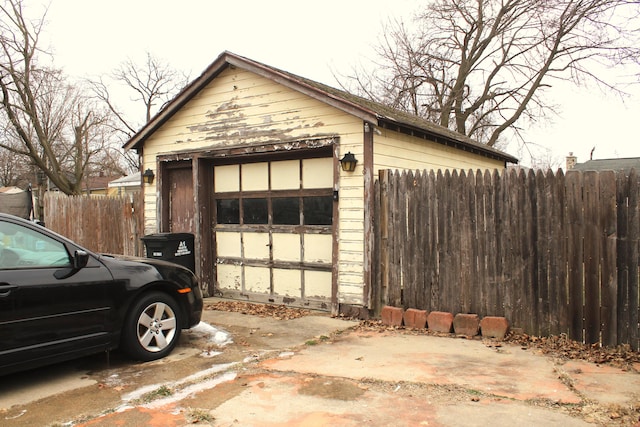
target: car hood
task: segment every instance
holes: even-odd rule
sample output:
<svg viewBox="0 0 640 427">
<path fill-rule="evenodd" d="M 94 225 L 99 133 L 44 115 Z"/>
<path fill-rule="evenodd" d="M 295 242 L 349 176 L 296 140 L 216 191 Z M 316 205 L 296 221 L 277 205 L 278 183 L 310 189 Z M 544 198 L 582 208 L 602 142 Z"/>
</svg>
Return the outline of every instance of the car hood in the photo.
<svg viewBox="0 0 640 427">
<path fill-rule="evenodd" d="M 177 264 L 162 260 L 149 258 L 137 257 L 109 254 L 100 254 L 98 260 L 108 267 L 115 279 L 139 279 L 146 282 L 163 280 L 176 283 L 181 288 L 198 288 L 197 279 L 193 272 L 187 268 Z"/>
</svg>

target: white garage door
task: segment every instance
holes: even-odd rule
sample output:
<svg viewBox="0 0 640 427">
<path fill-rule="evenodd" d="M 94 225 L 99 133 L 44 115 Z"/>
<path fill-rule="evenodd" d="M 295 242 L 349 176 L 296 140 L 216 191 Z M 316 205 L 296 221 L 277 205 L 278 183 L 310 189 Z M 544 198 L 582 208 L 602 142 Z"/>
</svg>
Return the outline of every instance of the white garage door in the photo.
<svg viewBox="0 0 640 427">
<path fill-rule="evenodd" d="M 333 178 L 333 163 L 330 157 L 214 166 L 214 173 L 216 273 L 219 290 L 224 296 L 259 301 L 268 301 L 305 307 L 330 309 L 332 276 Z"/>
</svg>

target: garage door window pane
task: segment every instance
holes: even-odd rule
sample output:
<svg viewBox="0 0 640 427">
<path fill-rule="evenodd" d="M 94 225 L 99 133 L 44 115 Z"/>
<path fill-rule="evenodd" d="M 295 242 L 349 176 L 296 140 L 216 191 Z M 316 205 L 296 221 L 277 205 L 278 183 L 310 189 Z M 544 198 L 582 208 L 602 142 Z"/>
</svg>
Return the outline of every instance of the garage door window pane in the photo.
<svg viewBox="0 0 640 427">
<path fill-rule="evenodd" d="M 279 225 L 300 225 L 300 208 L 299 197 L 293 198 L 272 198 L 273 219 L 273 223 Z"/>
<path fill-rule="evenodd" d="M 243 224 L 268 224 L 268 206 L 266 198 L 257 198 L 253 199 L 242 199 L 243 207 Z"/>
<path fill-rule="evenodd" d="M 239 199 L 224 199 L 216 201 L 217 209 L 217 223 L 222 224 L 239 224 Z"/>
<path fill-rule="evenodd" d="M 333 200 L 332 196 L 323 196 L 319 197 L 303 197 L 304 211 L 304 225 L 331 225 L 332 223 Z"/>
</svg>

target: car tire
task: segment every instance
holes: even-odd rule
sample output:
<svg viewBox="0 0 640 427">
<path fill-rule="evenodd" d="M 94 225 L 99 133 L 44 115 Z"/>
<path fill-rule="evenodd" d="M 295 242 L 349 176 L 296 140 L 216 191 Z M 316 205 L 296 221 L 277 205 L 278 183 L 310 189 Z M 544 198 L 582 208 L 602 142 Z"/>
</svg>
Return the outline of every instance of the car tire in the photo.
<svg viewBox="0 0 640 427">
<path fill-rule="evenodd" d="M 152 292 L 144 295 L 134 303 L 125 321 L 122 333 L 122 348 L 125 353 L 136 360 L 147 361 L 160 359 L 168 355 L 177 344 L 181 331 L 181 313 L 178 305 L 174 299 L 162 292 Z"/>
</svg>

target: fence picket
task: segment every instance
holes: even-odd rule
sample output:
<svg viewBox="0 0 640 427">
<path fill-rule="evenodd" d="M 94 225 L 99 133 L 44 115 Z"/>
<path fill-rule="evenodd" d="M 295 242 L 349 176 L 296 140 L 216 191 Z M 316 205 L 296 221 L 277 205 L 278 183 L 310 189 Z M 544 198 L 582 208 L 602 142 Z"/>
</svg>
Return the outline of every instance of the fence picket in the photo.
<svg viewBox="0 0 640 427">
<path fill-rule="evenodd" d="M 400 203 L 401 183 L 401 173 L 397 172 L 392 175 L 393 179 L 389 182 L 390 186 L 390 194 L 391 202 L 389 210 L 390 230 L 391 245 L 392 251 L 390 251 L 389 279 L 388 294 L 389 304 L 395 306 L 402 306 L 402 300 L 401 295 L 402 291 L 401 275 L 402 273 L 401 254 L 401 246 L 397 242 L 405 242 L 406 230 L 404 222 L 402 222 L 400 216 L 404 213 L 404 208 Z"/>
<path fill-rule="evenodd" d="M 628 260 L 629 276 L 628 299 L 626 303 L 628 304 L 628 318 L 627 322 L 629 330 L 629 335 L 628 342 L 635 350 L 640 350 L 640 326 L 640 308 L 639 281 L 639 261 L 640 255 L 639 251 L 640 235 L 640 202 L 639 198 L 640 188 L 640 178 L 637 171 L 632 170 L 629 176 L 629 213 L 628 217 L 629 231 L 628 235 L 629 241 L 629 256 Z"/>
<path fill-rule="evenodd" d="M 427 185 L 426 195 L 424 199 L 426 203 L 424 207 L 429 219 L 429 226 L 423 230 L 432 230 L 428 233 L 423 233 L 426 235 L 425 239 L 428 249 L 425 253 L 424 266 L 426 271 L 425 276 L 428 286 L 423 295 L 425 299 L 423 308 L 429 311 L 433 311 L 438 305 L 439 288 L 438 287 L 439 279 L 438 270 L 439 262 L 438 239 L 439 226 L 438 221 L 439 203 L 437 190 L 436 176 L 432 170 L 425 178 Z"/>
<path fill-rule="evenodd" d="M 455 234 L 459 237 L 459 247 L 458 251 L 460 271 L 459 278 L 461 291 L 459 297 L 459 306 L 454 306 L 454 310 L 464 313 L 470 313 L 472 304 L 472 293 L 471 278 L 474 277 L 474 257 L 472 245 L 473 235 L 472 221 L 474 204 L 474 195 L 470 191 L 474 187 L 471 185 L 473 177 L 471 174 L 468 175 L 462 170 L 456 181 L 460 202 L 455 212 L 458 216 L 457 223 L 459 232 Z"/>
<path fill-rule="evenodd" d="M 475 246 L 476 270 L 475 276 L 472 276 L 472 290 L 474 291 L 472 295 L 472 313 L 484 312 L 486 308 L 488 282 L 487 265 L 487 239 L 483 238 L 486 234 L 486 214 L 487 206 L 485 195 L 484 177 L 483 172 L 476 170 L 472 191 L 474 192 L 476 219 L 474 223 L 474 234 L 471 240 Z"/>
<path fill-rule="evenodd" d="M 401 209 L 407 217 L 402 220 L 407 226 L 407 231 L 402 250 L 402 261 L 404 266 L 402 279 L 404 287 L 403 292 L 404 296 L 403 300 L 403 304 L 406 308 L 417 305 L 417 270 L 419 253 L 417 247 L 416 239 L 418 231 L 417 226 L 419 205 L 420 201 L 415 196 L 416 188 L 417 184 L 412 170 L 403 175 L 402 196 L 402 200 Z"/>
<path fill-rule="evenodd" d="M 426 294 L 430 294 L 430 286 L 426 276 L 427 269 L 423 265 L 430 256 L 430 251 L 428 245 L 428 234 L 421 231 L 430 228 L 430 219 L 428 205 L 430 201 L 428 197 L 428 179 L 426 171 L 421 172 L 423 173 L 416 172 L 416 188 L 413 205 L 416 207 L 414 212 L 417 218 L 416 227 L 416 237 L 417 253 L 415 262 L 417 286 L 416 287 L 416 306 L 425 306 L 427 299 Z"/>
<path fill-rule="evenodd" d="M 617 234 L 616 229 L 617 225 L 616 214 L 616 179 L 613 171 L 606 171 L 599 174 L 600 222 L 599 227 L 601 234 L 600 261 L 600 312 L 601 318 L 600 326 L 602 343 L 606 346 L 615 346 L 617 342 L 617 270 L 616 266 L 617 248 L 616 244 Z"/>
<path fill-rule="evenodd" d="M 598 229 L 600 212 L 599 199 L 599 183 L 597 179 L 597 173 L 592 171 L 588 171 L 584 173 L 584 185 L 583 189 L 584 193 L 584 205 L 583 209 L 584 215 L 584 248 L 585 284 L 584 319 L 585 341 L 590 344 L 599 342 L 599 327 L 600 323 L 599 302 L 599 287 L 600 234 Z"/>
<path fill-rule="evenodd" d="M 538 334 L 543 335 L 548 335 L 550 331 L 549 305 L 550 301 L 549 295 L 550 291 L 549 276 L 551 247 L 550 249 L 551 229 L 551 224 L 546 218 L 552 210 L 550 203 L 550 187 L 545 175 L 542 171 L 538 170 L 535 174 L 535 208 L 536 233 L 538 237 L 532 245 L 535 250 L 536 258 L 536 270 L 534 275 L 535 289 L 535 311 L 539 314 L 538 325 Z"/>
<path fill-rule="evenodd" d="M 550 185 L 548 221 L 550 222 L 549 249 L 549 314 L 549 333 L 553 335 L 567 334 L 569 330 L 568 303 L 569 294 L 567 278 L 568 254 L 567 249 L 566 224 L 565 177 L 561 169 L 555 176 L 551 173 L 547 173 L 547 180 Z"/>
</svg>

